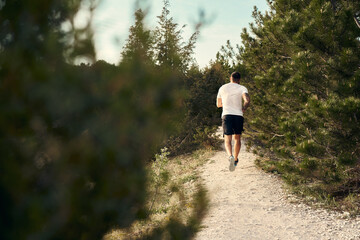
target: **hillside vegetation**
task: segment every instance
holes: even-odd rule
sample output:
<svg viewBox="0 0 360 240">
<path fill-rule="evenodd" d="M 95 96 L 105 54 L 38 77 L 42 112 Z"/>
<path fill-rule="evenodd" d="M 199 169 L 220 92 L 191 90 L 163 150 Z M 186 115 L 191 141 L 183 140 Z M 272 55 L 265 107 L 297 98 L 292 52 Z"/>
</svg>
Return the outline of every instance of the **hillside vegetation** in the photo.
<svg viewBox="0 0 360 240">
<path fill-rule="evenodd" d="M 151 213 L 148 203 L 151 193 L 148 166 L 162 147 L 167 146 L 173 155 L 181 153 L 180 149 L 189 152 L 203 144 L 211 147 L 214 143 L 207 138 L 211 132 L 203 122 L 210 122 L 216 118 L 209 116 L 202 118 L 197 110 L 195 99 L 208 94 L 206 90 L 198 91 L 199 95 L 189 97 L 190 86 L 196 86 L 191 79 L 202 85 L 206 84 L 201 70 L 194 65 L 193 51 L 198 34 L 198 29 L 187 41 L 182 38 L 182 30 L 170 16 L 168 1 L 164 1 L 164 7 L 158 19 L 158 27 L 150 32 L 144 22 L 145 13 L 139 8 L 135 13 L 135 23 L 130 28 L 130 35 L 121 53 L 121 62 L 116 65 L 96 60 L 90 24 L 80 28 L 75 26 L 74 20 L 79 10 L 93 12 L 96 7 L 96 1 L 73 0 L 69 1 L 42 0 L 2 1 L 0 5 L 0 151 L 0 197 L 3 208 L 0 218 L 0 239 L 101 239 L 110 229 L 129 227 L 135 220 L 148 219 Z M 195 214 L 189 223 L 183 223 L 170 216 L 164 230 L 176 226 L 191 232 L 202 217 Z M 205 207 L 205 195 L 198 188 L 198 205 L 199 209 Z M 198 125 L 190 115 L 197 115 L 202 122 Z M 209 70 L 204 71 L 209 78 L 217 74 Z M 216 81 L 222 81 L 222 77 L 216 77 Z"/>
</svg>

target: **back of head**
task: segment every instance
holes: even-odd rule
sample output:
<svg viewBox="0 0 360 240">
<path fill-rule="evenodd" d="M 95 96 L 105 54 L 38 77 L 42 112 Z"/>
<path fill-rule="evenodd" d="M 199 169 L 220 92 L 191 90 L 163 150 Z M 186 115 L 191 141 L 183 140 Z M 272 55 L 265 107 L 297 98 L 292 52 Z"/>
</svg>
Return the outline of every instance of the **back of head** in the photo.
<svg viewBox="0 0 360 240">
<path fill-rule="evenodd" d="M 239 83 L 241 78 L 241 76 L 239 72 L 233 72 L 231 75 L 231 77 L 233 81 L 234 82 Z"/>
</svg>

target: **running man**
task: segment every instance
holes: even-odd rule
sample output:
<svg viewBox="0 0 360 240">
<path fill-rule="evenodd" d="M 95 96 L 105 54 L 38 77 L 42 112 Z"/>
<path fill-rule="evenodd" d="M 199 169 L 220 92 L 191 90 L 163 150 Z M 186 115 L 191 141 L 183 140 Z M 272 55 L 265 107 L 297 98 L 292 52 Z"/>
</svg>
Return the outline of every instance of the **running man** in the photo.
<svg viewBox="0 0 360 240">
<path fill-rule="evenodd" d="M 241 76 L 239 72 L 232 72 L 230 79 L 230 83 L 225 84 L 221 86 L 218 92 L 217 99 L 217 106 L 218 108 L 222 107 L 222 125 L 224 133 L 225 147 L 227 153 L 229 157 L 230 164 L 229 169 L 230 171 L 234 171 L 236 166 L 238 162 L 238 156 L 240 151 L 241 145 L 241 135 L 243 131 L 243 124 L 244 120 L 243 115 L 245 111 L 249 106 L 250 102 L 250 97 L 247 88 L 239 84 Z M 234 135 L 234 156 L 232 150 L 232 139 Z"/>
</svg>

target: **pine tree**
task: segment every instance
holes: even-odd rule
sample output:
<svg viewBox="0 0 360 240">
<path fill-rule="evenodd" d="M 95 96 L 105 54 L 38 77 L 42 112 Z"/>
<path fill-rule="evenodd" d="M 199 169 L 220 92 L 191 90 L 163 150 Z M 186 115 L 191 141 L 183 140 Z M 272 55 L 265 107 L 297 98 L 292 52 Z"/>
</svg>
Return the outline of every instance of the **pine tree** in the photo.
<svg viewBox="0 0 360 240">
<path fill-rule="evenodd" d="M 256 143 L 269 150 L 268 153 L 275 153 L 287 159 L 291 159 L 292 164 L 300 169 L 311 168 L 312 176 L 326 182 L 351 181 L 348 175 L 344 175 L 344 169 L 357 171 L 360 154 L 360 137 L 359 133 L 360 103 L 359 87 L 360 61 L 360 30 L 357 26 L 354 17 L 358 11 L 358 5 L 351 1 L 336 1 L 335 9 L 329 1 L 317 0 L 305 1 L 269 1 L 270 11 L 263 14 L 255 9 L 253 13 L 255 23 L 250 24 L 251 35 L 245 28 L 241 36 L 244 49 L 240 54 L 240 58 L 246 69 L 250 85 L 249 89 L 252 95 L 253 108 L 247 116 L 250 121 L 250 127 L 253 131 L 253 138 L 250 142 Z"/>
<path fill-rule="evenodd" d="M 198 30 L 189 38 L 188 42 L 184 42 L 182 35 L 183 29 L 186 25 L 179 29 L 177 24 L 170 15 L 170 5 L 169 0 L 164 0 L 164 4 L 161 15 L 157 17 L 159 18 L 158 25 L 154 31 L 155 39 L 155 44 L 154 49 L 156 64 L 162 67 L 167 68 L 185 73 L 191 64 L 194 60 L 192 55 L 199 32 Z"/>
<path fill-rule="evenodd" d="M 137 58 L 142 59 L 142 61 L 148 63 L 152 63 L 153 59 L 152 47 L 153 43 L 153 37 L 150 30 L 147 30 L 144 25 L 144 19 L 146 15 L 143 10 L 139 8 L 139 9 L 135 11 L 134 16 L 135 14 L 135 21 L 134 25 L 130 27 L 129 32 L 129 36 L 121 54 L 122 56 L 122 62 L 128 62 Z"/>
</svg>

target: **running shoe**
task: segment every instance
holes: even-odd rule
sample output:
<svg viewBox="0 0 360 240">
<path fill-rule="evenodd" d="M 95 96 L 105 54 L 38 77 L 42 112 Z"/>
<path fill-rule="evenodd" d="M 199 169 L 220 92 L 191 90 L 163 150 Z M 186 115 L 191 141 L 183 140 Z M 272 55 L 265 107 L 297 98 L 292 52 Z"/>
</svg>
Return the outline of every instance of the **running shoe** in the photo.
<svg viewBox="0 0 360 240">
<path fill-rule="evenodd" d="M 234 161 L 234 166 L 236 167 L 238 163 L 239 160 L 237 159 L 238 160 Z"/>
<path fill-rule="evenodd" d="M 235 169 L 234 160 L 235 160 L 233 156 L 230 156 L 229 158 L 230 166 L 229 164 L 229 169 L 230 171 L 234 171 Z"/>
</svg>

